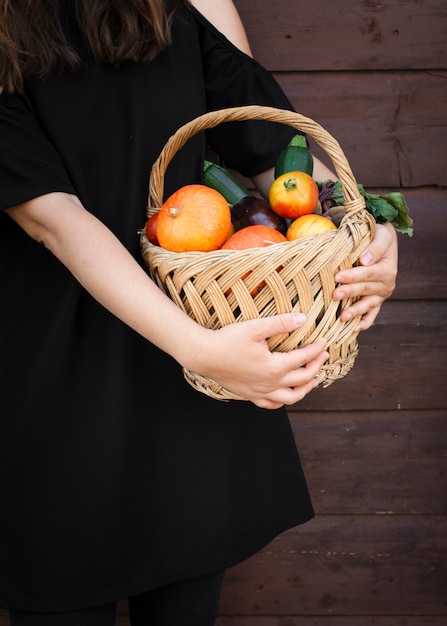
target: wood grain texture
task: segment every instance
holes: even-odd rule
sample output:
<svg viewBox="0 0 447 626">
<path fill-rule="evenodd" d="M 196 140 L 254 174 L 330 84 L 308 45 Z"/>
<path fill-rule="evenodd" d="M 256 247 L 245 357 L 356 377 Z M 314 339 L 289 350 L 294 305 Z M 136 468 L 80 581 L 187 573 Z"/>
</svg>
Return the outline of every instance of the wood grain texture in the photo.
<svg viewBox="0 0 447 626">
<path fill-rule="evenodd" d="M 446 626 L 444 616 L 405 616 L 404 618 L 397 616 L 353 616 L 355 617 L 325 615 L 311 616 L 294 615 L 288 616 L 283 615 L 273 616 L 257 616 L 253 617 L 232 615 L 233 616 L 221 616 L 217 618 L 216 626 L 381 626 Z M 115 626 L 130 626 L 129 618 L 124 615 L 116 617 Z M 0 618 L 0 626 L 9 626 L 9 621 L 5 618 Z"/>
<path fill-rule="evenodd" d="M 447 16 L 444 0 L 396 0 L 384 3 L 355 0 L 340 0 L 336 2 L 317 0 L 307 3 L 298 3 L 294 0 L 235 0 L 247 30 L 254 55 L 272 71 L 314 71 L 403 70 L 447 68 Z"/>
<path fill-rule="evenodd" d="M 447 410 L 434 411 L 356 412 L 310 413 L 292 412 L 290 417 L 315 509 L 319 515 L 368 515 L 375 514 L 416 515 L 447 515 Z"/>
<path fill-rule="evenodd" d="M 447 387 L 445 383 L 445 356 L 447 348 L 447 304 L 443 301 L 389 301 L 385 303 L 376 325 L 359 336 L 359 353 L 353 368 L 345 378 L 336 381 L 326 389 L 319 388 L 313 391 L 293 408 L 302 411 L 323 411 L 340 410 L 352 411 L 375 410 L 392 411 L 408 409 L 445 409 L 447 405 Z"/>
<path fill-rule="evenodd" d="M 429 72 L 300 72 L 290 72 L 275 75 L 297 112 L 314 119 L 337 139 L 350 164 L 357 181 L 368 187 L 413 187 L 430 185 L 443 186 L 447 184 L 447 116 L 446 112 L 447 92 L 447 70 Z M 326 154 L 311 140 L 312 151 L 328 165 L 332 165 Z"/>
<path fill-rule="evenodd" d="M 407 201 L 414 224 L 414 234 L 412 239 L 405 235 L 399 235 L 399 270 L 396 289 L 393 295 L 393 299 L 415 300 L 447 300 L 447 189 L 435 188 L 402 189 Z M 418 324 L 418 328 L 423 321 L 423 317 Z"/>
<path fill-rule="evenodd" d="M 221 616 L 314 616 L 379 616 L 377 623 L 388 624 L 386 616 L 445 615 L 445 583 L 447 579 L 447 516 L 418 516 L 377 515 L 373 516 L 319 516 L 304 526 L 284 534 L 251 559 L 233 568 L 228 572 L 223 593 L 220 612 Z"/>
<path fill-rule="evenodd" d="M 334 4 L 321 0 L 297 6 L 293 0 L 258 1 L 255 5 L 248 0 L 237 0 L 236 4 L 246 26 L 255 57 L 275 74 L 297 111 L 316 120 L 335 136 L 341 144 L 358 180 L 368 186 L 398 186 L 447 185 L 447 121 L 445 105 L 447 98 L 447 16 L 444 0 L 394 1 L 386 4 L 343 0 Z M 325 161 L 325 155 L 316 147 L 316 154 Z"/>
</svg>

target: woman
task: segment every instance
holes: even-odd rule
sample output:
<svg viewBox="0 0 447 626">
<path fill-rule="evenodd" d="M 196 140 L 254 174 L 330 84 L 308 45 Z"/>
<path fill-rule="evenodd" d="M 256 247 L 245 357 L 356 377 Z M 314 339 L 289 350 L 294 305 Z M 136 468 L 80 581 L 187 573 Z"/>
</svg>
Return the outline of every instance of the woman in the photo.
<svg viewBox="0 0 447 626">
<path fill-rule="evenodd" d="M 0 458 L 0 500 L 7 513 L 0 518 L 0 605 L 10 610 L 12 626 L 113 625 L 116 600 L 128 597 L 132 624 L 209 626 L 214 623 L 224 569 L 252 555 L 279 533 L 312 518 L 312 508 L 284 406 L 297 402 L 315 387 L 314 376 L 327 357 L 323 340 L 287 354 L 269 353 L 265 338 L 301 326 L 302 316 L 284 315 L 208 331 L 191 321 L 152 283 L 142 265 L 137 232 L 144 222 L 148 171 L 170 134 L 183 123 L 210 109 L 255 102 L 291 109 L 291 105 L 273 78 L 250 57 L 244 32 L 231 1 L 200 2 L 141 0 L 118 3 L 105 0 L 24 1 L 13 3 L 3 0 L 0 42 L 0 143 L 0 278 L 3 292 L 0 331 L 2 398 L 1 437 L 7 445 Z M 381 227 L 364 257 L 365 266 L 342 272 L 334 298 L 362 296 L 344 315 L 363 315 L 361 329 L 368 328 L 394 287 L 397 243 L 391 227 Z M 206 141 L 233 167 L 265 188 L 276 158 L 290 137 L 291 128 L 262 128 L 244 122 L 233 129 L 209 131 Z M 175 158 L 167 172 L 166 193 L 200 179 L 206 138 L 196 136 Z M 214 379 L 250 402 L 216 402 L 193 390 L 184 382 L 180 365 Z M 318 162 L 315 176 L 326 172 Z"/>
</svg>

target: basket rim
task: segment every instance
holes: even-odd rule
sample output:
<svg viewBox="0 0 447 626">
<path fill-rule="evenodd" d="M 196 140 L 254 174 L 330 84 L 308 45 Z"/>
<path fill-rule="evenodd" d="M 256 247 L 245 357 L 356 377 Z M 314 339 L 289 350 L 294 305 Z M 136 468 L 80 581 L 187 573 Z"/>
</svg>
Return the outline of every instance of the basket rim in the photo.
<svg viewBox="0 0 447 626">
<path fill-rule="evenodd" d="M 164 181 L 167 168 L 178 151 L 186 144 L 189 139 L 201 131 L 216 127 L 222 123 L 253 120 L 263 120 L 287 125 L 312 137 L 316 142 L 330 157 L 336 173 L 340 181 L 345 201 L 344 206 L 347 214 L 360 211 L 365 208 L 366 203 L 357 186 L 357 182 L 347 159 L 338 141 L 322 126 L 311 118 L 294 111 L 260 105 L 247 105 L 225 108 L 205 113 L 187 122 L 181 126 L 170 136 L 153 165 L 150 172 L 147 205 L 147 217 L 160 210 L 163 203 L 164 189 Z"/>
</svg>

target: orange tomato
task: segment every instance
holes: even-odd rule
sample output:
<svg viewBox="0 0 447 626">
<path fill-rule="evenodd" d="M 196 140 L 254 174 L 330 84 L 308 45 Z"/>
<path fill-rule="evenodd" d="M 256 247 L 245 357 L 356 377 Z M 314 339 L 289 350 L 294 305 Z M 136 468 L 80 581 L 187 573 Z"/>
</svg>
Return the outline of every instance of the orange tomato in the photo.
<svg viewBox="0 0 447 626">
<path fill-rule="evenodd" d="M 207 186 L 199 184 L 191 184 L 183 187 L 172 194 L 163 204 L 158 214 L 157 235 L 160 246 L 168 250 L 176 252 L 195 251 L 211 251 L 220 248 L 225 241 L 231 228 L 231 215 L 229 206 L 225 198 L 217 191 Z"/>
<path fill-rule="evenodd" d="M 155 245 L 160 245 L 157 236 L 157 227 L 158 217 L 159 213 L 157 212 L 150 217 L 147 221 L 145 231 L 146 236 L 149 242 Z"/>
<path fill-rule="evenodd" d="M 288 240 L 294 240 L 307 235 L 315 235 L 330 230 L 336 230 L 336 226 L 331 220 L 323 216 L 316 214 L 309 214 L 300 217 L 293 221 L 287 231 L 286 236 Z"/>
<path fill-rule="evenodd" d="M 237 231 L 223 244 L 222 249 L 243 250 L 248 248 L 261 247 L 265 247 L 277 243 L 286 242 L 287 240 L 285 236 L 277 230 L 267 226 L 259 224 L 245 227 Z"/>
<path fill-rule="evenodd" d="M 285 218 L 295 219 L 303 215 L 312 213 L 315 209 L 317 205 L 319 197 L 319 192 L 317 183 L 311 176 L 304 172 L 296 171 L 292 171 L 284 174 L 276 178 L 272 184 L 269 191 L 269 202 L 273 211 L 279 215 Z"/>
</svg>

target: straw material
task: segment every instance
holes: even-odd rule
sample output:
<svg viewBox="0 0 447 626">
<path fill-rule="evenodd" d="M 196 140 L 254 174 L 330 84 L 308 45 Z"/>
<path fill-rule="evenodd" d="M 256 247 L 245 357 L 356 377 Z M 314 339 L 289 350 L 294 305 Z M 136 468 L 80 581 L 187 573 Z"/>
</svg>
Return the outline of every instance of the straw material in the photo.
<svg viewBox="0 0 447 626">
<path fill-rule="evenodd" d="M 323 336 L 328 342 L 329 358 L 316 377 L 323 388 L 345 376 L 353 366 L 358 353 L 357 341 L 359 317 L 341 323 L 339 314 L 355 300 L 348 298 L 340 302 L 333 302 L 332 295 L 335 286 L 334 275 L 340 270 L 354 266 L 374 235 L 375 221 L 366 210 L 363 197 L 359 194 L 356 181 L 338 142 L 316 122 L 297 113 L 264 106 L 247 106 L 220 110 L 205 114 L 184 125 L 169 139 L 151 170 L 147 214 L 148 218 L 159 210 L 163 202 L 165 172 L 173 157 L 189 138 L 201 131 L 229 121 L 264 120 L 288 125 L 311 136 L 329 155 L 342 185 L 346 214 L 338 229 L 284 243 L 238 251 L 228 250 L 176 253 L 151 244 L 143 233 L 141 237 L 142 254 L 153 280 L 189 316 L 207 328 L 216 329 L 235 322 L 274 315 L 278 313 L 303 312 L 307 318 L 305 325 L 291 333 L 273 337 L 268 340 L 270 350 L 283 352 L 307 345 Z M 197 390 L 219 400 L 242 399 L 207 378 L 185 369 L 184 374 L 187 381 Z M 261 284 L 262 288 L 256 292 L 256 287 Z"/>
</svg>

